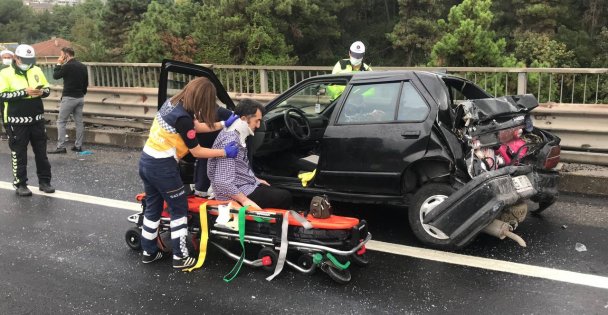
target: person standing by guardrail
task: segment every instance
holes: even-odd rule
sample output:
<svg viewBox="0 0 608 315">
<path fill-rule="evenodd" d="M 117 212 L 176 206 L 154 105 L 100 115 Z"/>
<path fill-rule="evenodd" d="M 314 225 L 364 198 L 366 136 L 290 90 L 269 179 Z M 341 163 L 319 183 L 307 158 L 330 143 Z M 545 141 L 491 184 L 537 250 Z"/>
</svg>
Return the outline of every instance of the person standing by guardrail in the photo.
<svg viewBox="0 0 608 315">
<path fill-rule="evenodd" d="M 15 58 L 11 66 L 0 71 L 0 102 L 6 102 L 4 121 L 9 137 L 9 146 L 11 150 L 12 168 L 14 179 L 13 184 L 19 196 L 31 196 L 32 193 L 27 186 L 27 145 L 31 143 L 35 157 L 39 188 L 46 193 L 55 193 L 55 188 L 51 186 L 51 166 L 48 160 L 46 151 L 47 139 L 44 116 L 44 109 L 42 99 L 50 95 L 50 90 L 48 82 L 41 69 L 35 65 L 36 59 L 33 47 L 26 45 L 19 45 L 15 51 Z"/>
<path fill-rule="evenodd" d="M 75 59 L 75 53 L 73 49 L 69 47 L 63 47 L 57 64 L 54 69 L 53 76 L 54 80 L 63 79 L 63 89 L 57 123 L 58 140 L 56 149 L 48 152 L 50 154 L 59 154 L 68 152 L 65 147 L 66 139 L 66 126 L 69 116 L 73 115 L 76 127 L 76 137 L 74 145 L 71 149 L 72 151 L 81 152 L 84 134 L 83 112 L 84 102 L 84 96 L 86 95 L 88 86 L 88 74 L 87 67 Z"/>
<path fill-rule="evenodd" d="M 365 45 L 361 41 L 357 41 L 351 44 L 349 52 L 349 58 L 339 60 L 335 65 L 332 71 L 332 74 L 359 71 L 372 71 L 371 67 L 362 62 L 365 54 Z"/>
</svg>

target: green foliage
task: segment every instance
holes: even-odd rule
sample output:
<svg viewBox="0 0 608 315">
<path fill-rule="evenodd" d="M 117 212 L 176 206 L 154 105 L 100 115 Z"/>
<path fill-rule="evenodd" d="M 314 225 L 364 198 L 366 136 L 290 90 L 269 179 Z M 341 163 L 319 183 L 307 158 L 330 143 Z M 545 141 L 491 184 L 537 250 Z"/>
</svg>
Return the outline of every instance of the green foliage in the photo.
<svg viewBox="0 0 608 315">
<path fill-rule="evenodd" d="M 110 59 L 115 61 L 124 60 L 125 54 L 124 47 L 129 35 L 129 31 L 132 27 L 134 23 L 138 21 L 146 10 L 150 0 L 106 0 L 101 16 L 101 22 L 103 26 L 103 39 Z"/>
<path fill-rule="evenodd" d="M 551 39 L 548 35 L 529 32 L 525 32 L 516 43 L 515 55 L 518 59 L 523 61 L 529 67 L 574 67 L 578 66 L 574 58 L 574 52 L 567 49 L 566 45 Z"/>
<path fill-rule="evenodd" d="M 13 42 L 30 43 L 37 38 L 39 27 L 37 23 L 32 23 L 34 20 L 34 14 L 29 7 L 23 5 L 22 0 L 2 0 L 0 3 L 0 41 L 5 42 Z"/>
<path fill-rule="evenodd" d="M 404 51 L 406 55 L 404 61 L 404 66 L 410 66 L 424 63 L 428 60 L 433 45 L 440 35 L 440 31 L 435 20 L 440 19 L 441 9 L 436 0 L 399 0 L 399 12 L 400 18 L 394 27 L 392 32 L 385 35 L 391 42 L 394 48 L 400 49 Z"/>
<path fill-rule="evenodd" d="M 490 10 L 492 0 L 465 0 L 460 4 L 451 8 L 447 22 L 444 20 L 438 20 L 439 27 L 447 33 L 434 45 L 431 55 L 431 64 L 438 66 L 502 66 L 506 61 L 504 56 L 506 43 L 504 39 L 495 40 L 495 32 L 490 30 L 493 18 L 493 14 Z"/>
</svg>

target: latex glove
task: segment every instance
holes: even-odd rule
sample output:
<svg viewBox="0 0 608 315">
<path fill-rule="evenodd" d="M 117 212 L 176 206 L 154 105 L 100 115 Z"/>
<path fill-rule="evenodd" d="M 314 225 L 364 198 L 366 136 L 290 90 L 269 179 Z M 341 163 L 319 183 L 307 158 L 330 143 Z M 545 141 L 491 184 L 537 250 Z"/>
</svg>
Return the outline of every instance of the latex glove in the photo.
<svg viewBox="0 0 608 315">
<path fill-rule="evenodd" d="M 235 114 L 232 114 L 228 119 L 224 121 L 223 125 L 226 130 L 228 128 L 238 119 L 240 118 Z"/>
<path fill-rule="evenodd" d="M 225 154 L 225 157 L 230 158 L 234 158 L 237 156 L 239 149 L 237 144 L 234 140 L 224 147 Z"/>
</svg>

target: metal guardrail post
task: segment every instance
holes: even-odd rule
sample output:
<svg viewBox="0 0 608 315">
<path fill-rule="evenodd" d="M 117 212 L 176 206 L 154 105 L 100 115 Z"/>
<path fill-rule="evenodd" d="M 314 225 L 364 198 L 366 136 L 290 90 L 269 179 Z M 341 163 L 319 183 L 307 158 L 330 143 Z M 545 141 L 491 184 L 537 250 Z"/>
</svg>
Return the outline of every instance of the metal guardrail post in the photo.
<svg viewBox="0 0 608 315">
<path fill-rule="evenodd" d="M 89 87 L 93 87 L 97 85 L 96 84 L 93 72 L 92 66 L 87 64 L 86 66 L 87 68 L 88 79 Z"/>
<path fill-rule="evenodd" d="M 527 90 L 527 73 L 523 72 L 519 72 L 518 75 L 517 90 L 517 94 L 520 95 L 526 94 Z"/>
<path fill-rule="evenodd" d="M 260 83 L 260 93 L 265 94 L 263 93 L 268 93 L 268 79 L 267 70 L 265 69 L 259 69 Z"/>
</svg>

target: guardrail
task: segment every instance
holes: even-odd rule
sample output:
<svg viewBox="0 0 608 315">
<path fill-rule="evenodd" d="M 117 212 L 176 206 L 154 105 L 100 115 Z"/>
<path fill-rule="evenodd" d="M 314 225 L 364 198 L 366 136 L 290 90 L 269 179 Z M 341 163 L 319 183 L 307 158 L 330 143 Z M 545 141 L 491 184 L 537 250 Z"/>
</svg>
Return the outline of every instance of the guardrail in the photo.
<svg viewBox="0 0 608 315">
<path fill-rule="evenodd" d="M 374 67 L 374 71 L 399 70 L 418 70 L 444 72 L 464 77 L 476 83 L 489 92 L 497 96 L 529 93 L 534 94 L 541 103 L 548 102 L 579 104 L 608 104 L 608 68 L 502 68 L 476 67 Z M 312 76 L 331 73 L 331 67 L 279 66 L 246 66 L 224 65 L 204 65 L 213 68 L 220 80 L 229 92 L 240 93 L 265 94 L 265 93 L 280 94 L 296 83 Z M 96 87 L 143 87 L 156 88 L 160 72 L 160 63 L 85 63 L 88 67 L 90 85 Z M 53 64 L 41 63 L 40 65 L 51 83 L 61 85 L 62 81 L 52 80 Z M 191 77 L 185 76 L 179 80 L 189 81 Z"/>
<path fill-rule="evenodd" d="M 544 103 L 532 112 L 535 126 L 552 131 L 562 138 L 562 146 L 564 150 L 572 150 L 565 156 L 563 160 L 608 165 L 608 140 L 608 108 L 603 105 Z M 157 104 L 157 89 L 149 88 L 97 88 L 91 88 L 85 98 L 84 121 L 89 125 L 129 128 L 144 131 L 148 130 L 156 112 Z M 61 88 L 53 87 L 50 96 L 44 100 L 45 111 L 47 119 L 55 122 L 59 106 Z M 229 93 L 232 98 L 237 101 L 246 97 L 256 99 L 265 103 L 274 98 L 276 94 L 263 94 Z"/>
</svg>

